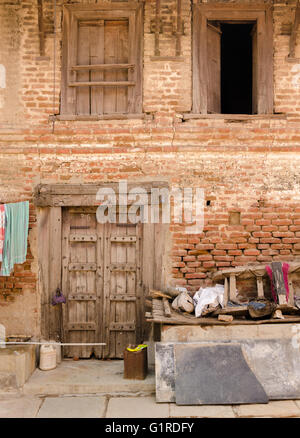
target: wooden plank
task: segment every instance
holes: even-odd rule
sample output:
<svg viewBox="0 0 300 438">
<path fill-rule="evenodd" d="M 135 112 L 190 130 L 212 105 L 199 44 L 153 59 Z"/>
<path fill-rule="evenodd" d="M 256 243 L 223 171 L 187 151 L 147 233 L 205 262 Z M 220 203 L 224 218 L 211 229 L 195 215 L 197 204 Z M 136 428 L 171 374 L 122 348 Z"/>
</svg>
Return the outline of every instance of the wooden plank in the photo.
<svg viewBox="0 0 300 438">
<path fill-rule="evenodd" d="M 90 71 L 77 71 L 76 82 L 68 82 L 68 87 L 77 86 L 81 87 L 76 90 L 76 114 L 90 114 L 90 93 L 91 91 L 88 85 L 90 81 Z M 78 26 L 77 54 L 77 64 L 90 64 L 90 47 L 91 43 L 90 38 L 90 28 L 87 24 L 87 26 Z"/>
<path fill-rule="evenodd" d="M 119 1 L 115 3 L 113 2 L 105 3 L 107 2 L 101 2 L 101 4 L 94 4 L 90 3 L 86 4 L 78 4 L 66 5 L 65 7 L 71 11 L 74 11 L 78 16 L 80 13 L 82 17 L 86 11 L 87 13 L 87 17 L 91 17 L 96 19 L 99 11 L 101 11 L 101 15 L 104 11 L 108 14 L 112 14 L 115 11 L 122 16 L 127 16 L 128 13 L 133 10 L 136 10 L 138 3 L 135 1 Z"/>
<path fill-rule="evenodd" d="M 289 42 L 289 53 L 288 57 L 293 58 L 295 57 L 296 40 L 297 36 L 297 32 L 299 27 L 300 21 L 300 4 L 299 0 L 297 0 L 295 12 L 295 17 L 293 22 L 292 29 Z"/>
<path fill-rule="evenodd" d="M 137 299 L 135 307 L 131 306 L 132 312 L 128 312 L 128 319 L 131 320 L 135 317 L 136 325 L 136 331 L 135 335 L 132 339 L 128 339 L 128 342 L 139 343 L 143 342 L 144 338 L 144 315 L 145 311 L 143 291 L 142 270 L 142 263 L 143 255 L 142 240 L 143 232 L 141 223 L 138 223 L 136 229 L 136 243 L 135 248 L 131 248 L 132 254 L 135 250 L 135 258 L 137 266 L 137 269 L 135 281 L 131 286 L 136 295 Z"/>
<path fill-rule="evenodd" d="M 50 274 L 49 263 L 50 235 L 49 236 L 50 216 L 50 208 L 44 208 L 39 211 L 37 220 L 38 230 L 38 246 L 39 280 L 39 284 L 41 299 L 41 333 L 44 339 L 49 339 L 50 333 L 49 310 L 50 303 L 49 278 Z"/>
<path fill-rule="evenodd" d="M 61 282 L 62 258 L 61 252 L 62 246 L 62 213 L 60 207 L 54 207 L 50 209 L 49 239 L 51 243 L 49 251 L 49 270 L 50 274 L 49 279 L 49 287 L 50 299 L 51 301 L 58 287 L 61 291 Z M 50 330 L 50 338 L 54 340 L 62 340 L 62 335 L 61 330 L 62 326 L 60 306 L 54 306 L 50 305 L 49 308 Z"/>
<path fill-rule="evenodd" d="M 97 222 L 96 220 L 96 229 L 98 238 L 96 246 L 97 256 L 97 265 L 98 267 L 96 277 L 96 293 L 97 297 L 96 304 L 96 338 L 97 342 L 106 342 L 104 339 L 105 314 L 104 311 L 104 265 L 105 262 L 104 257 L 104 225 Z M 103 347 L 95 347 L 94 352 L 96 357 L 101 358 L 104 356 L 104 351 Z"/>
<path fill-rule="evenodd" d="M 69 271 L 96 271 L 97 268 L 96 263 L 87 263 L 79 262 L 77 263 L 70 263 L 68 267 L 69 269 Z"/>
<path fill-rule="evenodd" d="M 135 114 L 131 114 L 109 113 L 111 114 L 91 115 L 71 115 L 65 114 L 61 115 L 49 116 L 51 118 L 55 120 L 68 121 L 74 120 L 83 121 L 88 121 L 109 120 L 124 120 L 141 119 L 141 120 L 145 119 L 152 120 L 153 118 L 154 117 L 150 114 L 145 114 L 139 113 Z"/>
<path fill-rule="evenodd" d="M 111 272 L 109 268 L 111 261 L 111 244 L 110 240 L 111 234 L 111 228 L 112 224 L 106 223 L 104 229 L 104 246 L 103 250 L 104 268 L 104 275 L 103 298 L 103 319 L 102 317 L 103 325 L 103 337 L 106 344 L 103 350 L 103 354 L 105 358 L 109 357 L 111 345 L 109 326 L 110 322 L 114 317 L 111 313 L 110 297 L 111 283 Z"/>
<path fill-rule="evenodd" d="M 263 278 L 262 276 L 258 276 L 256 277 L 257 283 L 257 294 L 259 298 L 264 298 L 263 282 Z"/>
<path fill-rule="evenodd" d="M 74 18 L 68 9 L 64 5 L 63 8 L 62 39 L 62 66 L 61 70 L 62 74 L 61 87 L 61 112 L 74 115 L 75 113 L 75 97 L 76 99 L 75 89 L 69 89 L 67 83 L 71 80 L 75 80 L 75 72 L 69 71 L 70 65 L 76 63 L 76 58 L 75 51 L 76 53 L 75 43 L 71 45 L 71 41 L 76 41 L 77 26 L 73 26 L 75 25 Z"/>
<path fill-rule="evenodd" d="M 193 107 L 192 109 L 193 113 L 202 113 L 203 97 L 205 103 L 207 100 L 205 95 L 206 85 L 201 83 L 202 75 L 200 53 L 204 60 L 205 52 L 202 56 L 201 48 L 205 46 L 202 42 L 200 47 L 200 42 L 205 35 L 205 27 L 203 30 L 203 25 L 207 24 L 203 22 L 203 18 L 201 14 L 199 5 L 194 4 L 193 7 L 193 72 Z"/>
<path fill-rule="evenodd" d="M 80 301 L 81 300 L 88 301 L 92 301 L 96 300 L 96 294 L 73 294 L 68 296 L 68 300 L 76 300 Z"/>
<path fill-rule="evenodd" d="M 144 290 L 145 295 L 149 295 L 149 290 L 154 288 L 154 259 L 155 255 L 154 240 L 154 224 L 149 222 L 144 224 L 143 225 L 143 264 L 142 262 L 143 268 L 143 281 L 145 288 L 145 292 Z"/>
<path fill-rule="evenodd" d="M 258 109 L 258 56 L 257 34 L 257 24 L 255 23 L 251 32 L 252 42 L 252 113 L 257 115 Z"/>
<path fill-rule="evenodd" d="M 136 85 L 133 81 L 128 81 L 128 71 L 105 71 L 105 81 L 111 83 L 111 87 L 104 86 L 104 113 L 124 113 L 128 112 L 128 92 L 127 87 Z M 129 63 L 128 58 L 128 21 L 107 21 L 105 23 L 105 53 L 104 62 L 112 64 L 123 63 Z"/>
<path fill-rule="evenodd" d="M 114 69 L 118 70 L 123 69 L 127 70 L 129 69 L 133 69 L 136 67 L 135 64 L 124 64 L 120 63 L 118 64 L 99 64 L 83 65 L 79 65 L 73 66 L 72 65 L 71 70 L 77 70 L 75 71 L 84 70 L 114 70 Z"/>
<path fill-rule="evenodd" d="M 95 323 L 87 322 L 79 322 L 75 323 L 71 322 L 67 325 L 69 331 L 78 331 L 82 332 L 91 330 L 94 331 L 96 330 L 96 325 Z M 79 346 L 80 349 L 85 348 L 85 346 Z M 81 341 L 82 343 L 82 340 Z"/>
<path fill-rule="evenodd" d="M 143 27 L 144 23 L 144 3 L 140 1 L 137 5 L 135 16 L 135 34 L 133 52 L 132 61 L 135 65 L 135 70 L 129 70 L 129 80 L 134 80 L 136 84 L 134 88 L 134 101 L 132 105 L 129 102 L 128 107 L 128 112 L 137 113 L 142 113 L 143 109 L 143 56 L 144 52 L 143 47 L 144 37 L 143 39 L 144 31 Z M 130 55 L 130 61 L 131 59 L 131 53 Z"/>
<path fill-rule="evenodd" d="M 123 333 L 121 326 L 128 321 L 126 304 L 119 301 L 116 301 L 110 304 L 114 306 L 115 318 L 112 325 L 111 323 L 110 331 L 114 332 L 110 335 L 114 338 L 115 346 L 115 357 L 122 358 L 124 348 L 127 343 L 127 333 Z M 117 269 L 113 273 L 112 277 L 115 281 L 113 290 L 122 295 L 128 293 L 133 293 L 133 291 L 128 292 L 127 271 Z M 127 248 L 123 245 L 118 243 L 111 246 L 111 255 L 112 259 L 122 266 L 127 265 L 129 260 L 132 261 L 132 259 L 127 258 Z M 114 227 L 114 235 L 126 235 L 127 231 L 126 227 L 120 228 L 117 224 Z M 134 258 L 132 262 L 136 262 Z"/>
<path fill-rule="evenodd" d="M 91 242 L 95 242 L 97 239 L 97 235 L 95 234 L 77 234 L 71 233 L 69 237 L 69 241 L 72 242 Z"/>
<path fill-rule="evenodd" d="M 123 294 L 117 294 L 113 295 L 110 295 L 110 301 L 122 301 L 120 302 L 127 301 L 136 301 L 137 297 L 135 295 Z"/>
<path fill-rule="evenodd" d="M 208 70 L 207 81 L 207 111 L 210 113 L 221 113 L 221 33 L 220 26 L 218 27 L 214 26 L 210 24 L 207 24 L 207 66 Z"/>
<path fill-rule="evenodd" d="M 123 263 L 119 262 L 121 263 L 114 263 L 110 265 L 109 269 L 113 272 L 120 272 L 125 271 L 123 272 L 136 271 L 136 268 L 137 270 L 136 264 L 128 263 Z"/>
<path fill-rule="evenodd" d="M 94 86 L 109 87 L 123 87 L 132 86 L 136 85 L 134 81 L 82 81 L 80 82 L 69 82 L 68 85 L 70 87 L 90 87 Z"/>
<path fill-rule="evenodd" d="M 90 29 L 91 40 L 90 41 L 90 66 L 93 64 L 97 65 L 104 62 L 104 20 L 100 20 L 98 26 Z M 91 114 L 103 114 L 103 88 L 95 87 L 91 87 Z M 104 78 L 103 69 L 99 70 L 93 68 L 90 72 L 90 80 L 93 82 L 101 82 Z"/>
<path fill-rule="evenodd" d="M 111 323 L 109 327 L 110 331 L 135 331 L 136 328 L 134 323 L 123 322 L 120 322 L 116 323 Z"/>
<path fill-rule="evenodd" d="M 223 303 L 224 307 L 226 307 L 228 302 L 229 290 L 228 278 L 225 277 L 224 282 L 224 296 Z"/>
<path fill-rule="evenodd" d="M 166 224 L 156 223 L 154 226 L 154 252 L 155 250 L 154 259 L 154 285 L 156 290 L 163 289 L 164 285 L 163 283 L 164 275 L 163 277 L 164 267 L 164 262 L 163 264 L 164 259 L 163 255 L 164 255 L 165 244 Z"/>
<path fill-rule="evenodd" d="M 171 317 L 171 311 L 170 307 L 169 302 L 166 298 L 163 298 L 164 313 L 166 317 Z"/>
<path fill-rule="evenodd" d="M 97 257 L 97 247 L 96 242 L 85 245 L 86 249 L 86 256 L 87 262 L 92 262 L 96 263 L 97 269 L 96 271 L 88 271 L 86 274 L 87 277 L 86 282 L 87 285 L 86 290 L 86 295 L 89 295 L 96 290 L 97 286 L 97 279 L 98 271 L 101 267 L 100 262 Z M 97 303 L 93 300 L 85 300 L 85 317 L 87 322 L 92 322 L 96 324 L 97 316 L 97 309 L 96 305 Z M 97 222 L 95 213 L 93 214 L 86 214 L 86 222 L 88 226 L 89 224 L 91 230 L 96 234 L 96 230 Z M 100 342 L 96 336 L 96 331 L 93 332 L 90 331 L 86 333 L 86 343 Z M 94 350 L 94 346 L 85 346 L 85 357 L 90 357 Z M 97 324 L 96 326 L 96 330 L 98 329 Z"/>
<path fill-rule="evenodd" d="M 135 243 L 137 239 L 136 240 L 136 236 L 115 236 L 111 237 L 111 242 L 124 243 Z"/>
<path fill-rule="evenodd" d="M 285 304 L 287 303 L 286 298 L 286 290 L 283 275 L 282 267 L 282 263 L 280 262 L 273 262 L 271 263 L 272 273 L 272 277 L 275 290 L 276 294 L 277 294 L 279 306 L 281 304 Z"/>
<path fill-rule="evenodd" d="M 236 298 L 236 276 L 233 274 L 231 274 L 229 280 L 229 297 L 230 301 L 235 300 Z"/>
<path fill-rule="evenodd" d="M 65 207 L 62 210 L 62 292 L 66 298 L 66 304 L 62 307 L 63 321 L 63 342 L 68 344 L 69 340 L 69 334 L 67 330 L 67 326 L 69 317 L 69 274 L 68 265 L 70 258 L 69 244 L 70 224 L 70 216 L 68 211 Z M 68 346 L 63 346 L 63 356 L 70 357 L 70 350 Z"/>
</svg>

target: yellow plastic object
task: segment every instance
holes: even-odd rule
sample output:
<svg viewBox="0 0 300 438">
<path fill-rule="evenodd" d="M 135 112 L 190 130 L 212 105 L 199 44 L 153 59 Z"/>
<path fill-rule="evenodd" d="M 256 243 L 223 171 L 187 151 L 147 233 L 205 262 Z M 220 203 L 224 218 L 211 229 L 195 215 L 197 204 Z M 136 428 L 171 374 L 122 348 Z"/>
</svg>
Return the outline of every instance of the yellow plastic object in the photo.
<svg viewBox="0 0 300 438">
<path fill-rule="evenodd" d="M 136 346 L 138 347 L 132 348 L 127 347 L 127 350 L 132 352 L 139 351 L 145 348 L 147 348 L 147 345 L 145 344 L 139 344 L 141 345 Z"/>
</svg>

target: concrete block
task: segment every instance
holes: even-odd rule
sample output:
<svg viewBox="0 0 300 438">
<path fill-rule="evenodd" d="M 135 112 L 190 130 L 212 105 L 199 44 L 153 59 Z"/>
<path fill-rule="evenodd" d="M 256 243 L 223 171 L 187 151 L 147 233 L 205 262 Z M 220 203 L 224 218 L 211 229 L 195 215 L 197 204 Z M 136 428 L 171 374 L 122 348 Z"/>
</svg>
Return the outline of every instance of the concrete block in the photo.
<svg viewBox="0 0 300 438">
<path fill-rule="evenodd" d="M 27 346 L 7 346 L 4 348 L 0 349 L 0 372 L 5 372 L 16 376 L 16 382 L 18 387 L 23 386 L 35 369 L 35 345 L 29 345 Z"/>
<path fill-rule="evenodd" d="M 0 391 L 1 391 L 13 388 L 17 388 L 17 385 L 16 376 L 17 375 L 8 373 L 0 372 Z"/>
</svg>

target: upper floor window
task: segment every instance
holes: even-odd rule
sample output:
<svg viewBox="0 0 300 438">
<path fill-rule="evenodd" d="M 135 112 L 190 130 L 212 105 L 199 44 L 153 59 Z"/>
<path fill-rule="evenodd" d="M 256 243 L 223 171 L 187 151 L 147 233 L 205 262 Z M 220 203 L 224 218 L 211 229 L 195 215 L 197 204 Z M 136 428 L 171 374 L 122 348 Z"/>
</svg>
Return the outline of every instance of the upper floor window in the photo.
<svg viewBox="0 0 300 438">
<path fill-rule="evenodd" d="M 270 7 L 265 3 L 253 5 L 231 5 L 227 3 L 203 4 L 194 4 L 193 17 L 193 113 L 253 114 L 265 114 L 273 112 L 273 53 L 272 16 Z"/>
<path fill-rule="evenodd" d="M 98 115 L 129 114 L 142 113 L 142 4 L 135 2 L 117 3 L 119 4 L 87 5 L 65 5 L 63 12 L 63 37 L 61 114 L 68 115 L 89 116 Z"/>
</svg>

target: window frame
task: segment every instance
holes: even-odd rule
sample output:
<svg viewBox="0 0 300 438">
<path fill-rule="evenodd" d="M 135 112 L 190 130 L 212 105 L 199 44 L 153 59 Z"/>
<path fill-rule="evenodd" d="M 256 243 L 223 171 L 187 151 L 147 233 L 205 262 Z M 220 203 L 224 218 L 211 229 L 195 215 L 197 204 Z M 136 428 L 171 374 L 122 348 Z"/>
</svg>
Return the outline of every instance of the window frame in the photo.
<svg viewBox="0 0 300 438">
<path fill-rule="evenodd" d="M 207 57 L 207 25 L 208 21 L 230 21 L 228 22 L 251 21 L 256 22 L 257 26 L 257 71 L 256 92 L 257 109 L 257 113 L 251 114 L 273 114 L 273 28 L 272 5 L 268 3 L 258 3 L 254 5 L 241 5 L 224 3 L 204 4 L 195 3 L 193 6 L 193 72 L 193 93 L 192 113 L 199 114 L 208 114 L 207 109 L 207 87 L 208 79 L 207 62 L 203 62 Z"/>
<path fill-rule="evenodd" d="M 88 4 L 63 5 L 63 12 L 62 35 L 62 59 L 61 82 L 61 97 L 60 114 L 65 118 L 70 117 L 70 119 L 82 117 L 76 115 L 76 87 L 68 85 L 76 80 L 76 70 L 72 70 L 72 66 L 76 65 L 77 38 L 78 20 L 84 20 L 102 19 L 106 20 L 127 19 L 129 27 L 128 32 L 128 49 L 129 55 L 128 64 L 134 65 L 134 68 L 128 70 L 128 82 L 135 82 L 135 86 L 128 86 L 128 112 L 124 113 L 100 114 L 98 116 L 100 118 L 116 117 L 142 114 L 142 91 L 143 39 L 143 2 L 133 1 L 128 2 L 118 2 L 117 4 L 99 3 L 94 5 Z M 81 116 L 86 120 L 89 118 L 94 119 L 98 115 L 93 114 Z"/>
</svg>

